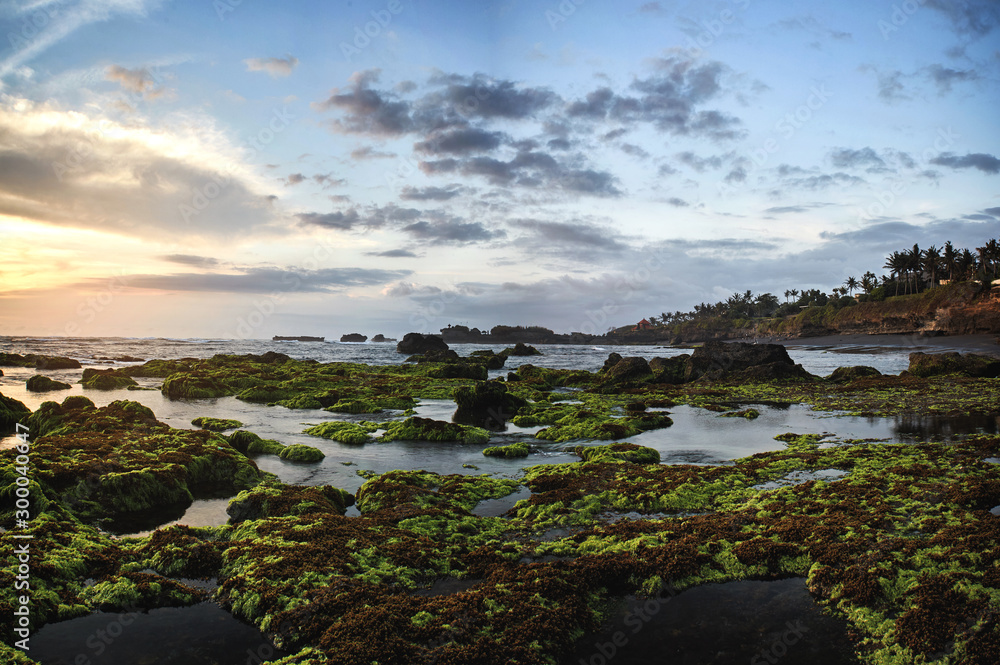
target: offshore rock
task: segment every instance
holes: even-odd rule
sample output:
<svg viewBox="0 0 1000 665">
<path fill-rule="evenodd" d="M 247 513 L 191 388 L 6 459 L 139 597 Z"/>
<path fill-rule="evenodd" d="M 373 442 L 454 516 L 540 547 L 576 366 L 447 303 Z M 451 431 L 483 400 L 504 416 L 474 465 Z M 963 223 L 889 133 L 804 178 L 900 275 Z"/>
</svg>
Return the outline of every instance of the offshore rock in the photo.
<svg viewBox="0 0 1000 665">
<path fill-rule="evenodd" d="M 409 354 L 425 354 L 431 351 L 447 351 L 449 348 L 446 342 L 440 337 L 433 335 L 424 335 L 414 332 L 406 334 L 402 340 L 397 343 L 397 352 Z"/>
</svg>

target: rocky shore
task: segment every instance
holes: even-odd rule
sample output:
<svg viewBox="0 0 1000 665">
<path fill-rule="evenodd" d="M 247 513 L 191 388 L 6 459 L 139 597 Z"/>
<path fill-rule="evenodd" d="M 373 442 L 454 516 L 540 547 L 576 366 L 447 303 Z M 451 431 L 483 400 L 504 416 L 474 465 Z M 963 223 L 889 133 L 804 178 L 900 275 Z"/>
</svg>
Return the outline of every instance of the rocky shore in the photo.
<svg viewBox="0 0 1000 665">
<path fill-rule="evenodd" d="M 286 455 L 291 446 L 261 438 L 233 421 L 199 418 L 200 431 L 172 429 L 146 407 L 124 399 L 99 408 L 83 396 L 45 403 L 32 414 L 15 400 L 0 399 L 8 422 L 25 421 L 33 433 L 29 446 L 0 451 L 4 495 L 0 608 L 9 618 L 21 604 L 14 585 L 20 536 L 31 535 L 30 625 L 35 628 L 105 610 L 189 606 L 209 598 L 261 629 L 284 654 L 282 665 L 400 663 L 559 663 L 583 649 L 622 602 L 644 602 L 732 581 L 800 578 L 823 612 L 844 624 L 845 662 L 992 665 L 1000 661 L 1000 519 L 991 511 L 1000 501 L 1000 435 L 970 434 L 953 441 L 923 440 L 902 444 L 787 432 L 776 437 L 783 448 L 718 465 L 660 464 L 660 452 L 622 439 L 675 426 L 668 410 L 682 404 L 755 425 L 756 405 L 804 404 L 836 414 L 1000 415 L 1000 364 L 991 356 L 913 353 L 908 371 L 889 377 L 871 368 L 844 368 L 825 378 L 807 373 L 779 345 L 710 343 L 681 356 L 648 360 L 612 354 L 599 372 L 521 366 L 501 380 L 485 381 L 488 366 L 509 357 L 491 352 L 429 360 L 432 347 L 410 362 L 390 366 L 300 361 L 279 353 L 148 362 L 122 370 L 126 377 L 158 378 L 163 395 L 176 400 L 229 396 L 278 409 L 324 409 L 335 416 L 308 434 L 346 446 L 443 444 L 481 447 L 483 454 L 523 460 L 556 445 L 570 446 L 578 461 L 526 464 L 515 474 L 460 475 L 405 469 L 378 474 L 359 470 L 366 482 L 353 494 L 333 486 L 286 485 L 260 469 L 261 455 Z M 168 526 L 140 537 L 114 538 L 104 529 L 116 518 L 219 493 L 230 496 L 228 524 L 215 527 Z M 414 416 L 413 406 L 423 399 L 451 399 L 457 410 L 451 422 Z M 5 633 L 0 650 L 4 662 L 31 663 L 13 633 Z M 534 434 L 523 442 L 494 446 L 506 422 Z M 30 515 L 16 515 L 17 487 L 28 487 Z M 295 451 L 300 464 L 316 463 L 309 451 Z M 18 470 L 30 453 L 30 477 Z"/>
</svg>

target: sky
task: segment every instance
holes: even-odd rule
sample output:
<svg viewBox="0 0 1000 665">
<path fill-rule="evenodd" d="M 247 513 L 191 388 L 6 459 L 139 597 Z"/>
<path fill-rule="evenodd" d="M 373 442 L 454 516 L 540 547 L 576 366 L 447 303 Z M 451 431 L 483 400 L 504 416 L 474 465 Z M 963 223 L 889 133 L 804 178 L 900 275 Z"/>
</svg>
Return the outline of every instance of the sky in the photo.
<svg viewBox="0 0 1000 665">
<path fill-rule="evenodd" d="M 0 4 L 0 335 L 261 338 L 273 336 L 435 332 L 445 326 L 543 325 L 559 332 L 598 332 L 744 291 L 782 293 L 787 289 L 832 288 L 869 270 L 880 273 L 888 253 L 918 245 L 977 247 L 1000 233 L 1000 4 L 993 0 L 600 2 L 593 0 L 471 2 L 252 0 L 3 0 Z"/>
</svg>

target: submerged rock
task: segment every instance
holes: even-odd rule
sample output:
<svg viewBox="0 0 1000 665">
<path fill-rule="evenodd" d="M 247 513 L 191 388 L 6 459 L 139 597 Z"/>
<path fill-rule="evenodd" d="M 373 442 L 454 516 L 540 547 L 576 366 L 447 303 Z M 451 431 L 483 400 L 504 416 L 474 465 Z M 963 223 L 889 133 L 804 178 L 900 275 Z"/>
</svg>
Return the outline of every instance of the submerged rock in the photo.
<svg viewBox="0 0 1000 665">
<path fill-rule="evenodd" d="M 909 366 L 907 372 L 911 375 L 919 377 L 926 377 L 950 374 L 958 374 L 964 376 L 980 378 L 995 378 L 1000 376 L 1000 359 L 990 356 L 969 353 L 965 354 L 954 352 L 927 354 L 920 352 L 914 352 L 909 355 Z"/>
<path fill-rule="evenodd" d="M 405 334 L 402 340 L 397 343 L 397 352 L 408 354 L 423 354 L 432 351 L 445 351 L 449 349 L 448 345 L 441 337 L 433 335 L 424 335 L 414 332 Z"/>
<path fill-rule="evenodd" d="M 455 391 L 454 400 L 458 407 L 453 416 L 454 422 L 495 430 L 503 430 L 507 420 L 515 416 L 519 409 L 527 405 L 527 401 L 508 392 L 507 387 L 500 381 L 488 381 L 478 383 L 472 387 L 462 387 Z"/>
<path fill-rule="evenodd" d="M 483 456 L 510 458 L 520 458 L 527 457 L 530 451 L 527 442 L 520 442 L 509 445 L 489 447 L 483 450 L 482 452 Z"/>
<path fill-rule="evenodd" d="M 26 390 L 33 392 L 44 392 L 67 389 L 71 388 L 70 384 L 54 380 L 43 375 L 35 375 L 26 380 Z"/>
</svg>

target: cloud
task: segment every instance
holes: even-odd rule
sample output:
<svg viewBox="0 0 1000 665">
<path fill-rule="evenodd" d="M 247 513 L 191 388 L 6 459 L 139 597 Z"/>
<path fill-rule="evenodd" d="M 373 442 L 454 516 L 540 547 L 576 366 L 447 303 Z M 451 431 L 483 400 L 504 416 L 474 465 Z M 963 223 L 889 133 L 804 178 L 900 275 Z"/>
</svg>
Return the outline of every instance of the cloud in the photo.
<svg viewBox="0 0 1000 665">
<path fill-rule="evenodd" d="M 1000 207 L 993 207 L 989 208 L 985 208 L 982 212 L 991 216 L 1000 218 Z"/>
<path fill-rule="evenodd" d="M 501 230 L 491 230 L 478 222 L 466 222 L 458 218 L 447 220 L 421 221 L 405 226 L 401 230 L 413 236 L 416 240 L 433 244 L 463 244 L 479 242 L 485 242 L 505 237 L 506 233 Z"/>
<path fill-rule="evenodd" d="M 444 87 L 423 97 L 417 105 L 423 108 L 435 108 L 440 112 L 449 109 L 471 118 L 521 120 L 534 118 L 539 113 L 555 104 L 560 99 L 554 92 L 542 87 L 523 87 L 510 80 L 497 79 L 478 73 L 472 76 L 438 73 L 430 79 L 429 84 Z"/>
<path fill-rule="evenodd" d="M 345 90 L 334 88 L 328 98 L 324 101 L 312 104 L 314 108 L 321 111 L 335 109 L 343 112 L 343 117 L 332 121 L 333 128 L 338 132 L 347 133 L 366 134 L 378 136 L 397 136 L 415 130 L 415 125 L 410 116 L 410 102 L 401 101 L 395 93 L 374 91 L 370 86 L 379 80 L 381 73 L 380 68 L 355 72 L 349 79 L 350 86 Z"/>
<path fill-rule="evenodd" d="M 676 197 L 672 197 L 666 200 L 667 203 L 675 207 L 687 207 L 691 204 L 683 199 Z"/>
<path fill-rule="evenodd" d="M 947 166 L 954 169 L 975 168 L 985 173 L 992 174 L 1000 173 L 1000 159 L 992 155 L 983 153 L 972 153 L 961 156 L 954 155 L 953 153 L 943 153 L 937 157 L 931 159 L 930 163 L 942 166 Z"/>
<path fill-rule="evenodd" d="M 295 173 L 289 175 L 284 179 L 284 183 L 286 187 L 296 185 L 301 183 L 305 181 L 307 177 L 301 173 Z"/>
<path fill-rule="evenodd" d="M 787 180 L 785 184 L 790 187 L 796 187 L 804 189 L 814 190 L 821 189 L 833 186 L 842 186 L 866 184 L 865 179 L 842 172 L 837 172 L 832 174 L 824 174 Z"/>
<path fill-rule="evenodd" d="M 884 172 L 889 171 L 884 160 L 870 147 L 866 147 L 862 149 L 838 148 L 831 152 L 829 156 L 832 164 L 838 168 L 844 168 L 855 169 L 864 168 L 870 173 Z"/>
<path fill-rule="evenodd" d="M 663 10 L 659 2 L 647 2 L 639 7 L 638 12 L 642 14 L 659 14 L 663 12 Z"/>
<path fill-rule="evenodd" d="M 957 70 L 936 64 L 925 68 L 926 73 L 929 79 L 937 85 L 939 93 L 943 95 L 951 91 L 953 83 L 957 82 L 972 81 L 980 79 L 979 75 L 973 70 Z"/>
<path fill-rule="evenodd" d="M 696 108 L 718 96 L 722 90 L 722 79 L 730 70 L 718 61 L 703 61 L 677 56 L 652 59 L 653 74 L 633 81 L 629 87 L 630 94 L 620 94 L 605 86 L 592 90 L 582 99 L 569 103 L 566 107 L 566 114 L 571 117 L 590 121 L 606 120 L 650 123 L 658 129 L 676 135 L 701 136 L 716 140 L 729 140 L 743 136 L 742 122 L 737 118 L 717 110 L 705 110 Z"/>
<path fill-rule="evenodd" d="M 531 245 L 543 247 L 553 244 L 559 249 L 568 244 L 582 246 L 592 249 L 597 248 L 607 250 L 622 250 L 627 246 L 619 240 L 619 234 L 612 229 L 602 228 L 581 222 L 557 222 L 532 219 L 516 219 L 510 221 L 509 225 L 513 228 L 532 232 Z"/>
<path fill-rule="evenodd" d="M 284 58 L 277 58 L 273 57 L 263 58 L 251 58 L 243 61 L 246 66 L 248 72 L 265 72 L 273 78 L 286 77 L 290 75 L 297 66 L 299 61 L 296 57 L 289 55 Z"/>
<path fill-rule="evenodd" d="M 705 171 L 707 168 L 718 169 L 722 167 L 723 161 L 729 155 L 717 156 L 712 156 L 704 158 L 700 157 L 689 151 L 686 151 L 676 154 L 677 159 L 682 163 L 692 168 L 700 173 Z"/>
<path fill-rule="evenodd" d="M 248 269 L 242 273 L 183 273 L 166 275 L 146 274 L 128 275 L 127 288 L 173 291 L 237 293 L 313 292 L 335 292 L 351 287 L 373 286 L 400 279 L 410 274 L 410 270 L 389 270 L 351 267 L 311 270 L 288 270 L 261 267 Z"/>
<path fill-rule="evenodd" d="M 163 255 L 160 258 L 165 261 L 190 266 L 204 268 L 210 268 L 217 267 L 220 263 L 217 259 L 213 258 L 194 255 L 179 254 Z"/>
<path fill-rule="evenodd" d="M 140 95 L 145 99 L 150 100 L 158 98 L 167 93 L 164 87 L 156 88 L 158 76 L 146 68 L 127 69 L 118 65 L 111 65 L 106 70 L 105 76 L 107 80 L 117 82 L 124 90 Z"/>
<path fill-rule="evenodd" d="M 378 159 L 391 158 L 397 156 L 393 153 L 380 151 L 371 146 L 365 146 L 354 149 L 350 154 L 351 158 L 358 161 L 372 159 Z"/>
<path fill-rule="evenodd" d="M 388 225 L 395 226 L 412 222 L 426 215 L 422 211 L 412 208 L 404 208 L 392 203 L 385 206 L 373 206 L 362 212 L 356 207 L 343 211 L 337 211 L 330 213 L 320 213 L 312 212 L 295 214 L 302 226 L 317 226 L 323 228 L 348 231 L 358 227 L 366 229 L 381 228 Z"/>
<path fill-rule="evenodd" d="M 621 150 L 627 154 L 641 158 L 649 158 L 651 154 L 639 146 L 628 143 L 623 143 L 620 147 Z"/>
<path fill-rule="evenodd" d="M 488 152 L 496 149 L 509 138 L 500 132 L 493 132 L 475 128 L 456 128 L 433 133 L 425 140 L 414 144 L 414 149 L 425 154 L 436 155 L 442 154 L 465 155 L 476 152 Z"/>
<path fill-rule="evenodd" d="M 427 200 L 440 201 L 450 200 L 463 192 L 464 188 L 460 185 L 456 184 L 452 184 L 445 188 L 433 186 L 421 188 L 410 186 L 405 186 L 400 193 L 400 199 L 405 200 L 423 201 Z"/>
<path fill-rule="evenodd" d="M 339 211 L 331 213 L 299 213 L 295 215 L 303 225 L 316 226 L 324 228 L 342 230 L 350 230 L 359 223 L 360 217 L 356 209 L 353 208 L 346 211 Z"/>
<path fill-rule="evenodd" d="M 311 177 L 316 183 L 320 185 L 325 189 L 338 186 L 342 186 L 346 184 L 346 179 L 338 178 L 333 178 L 331 174 L 316 174 Z"/>
<path fill-rule="evenodd" d="M 366 252 L 365 254 L 369 256 L 373 256 L 389 258 L 416 258 L 419 256 L 412 251 L 405 249 L 392 249 L 394 250 L 389 250 L 374 252 Z"/>
<path fill-rule="evenodd" d="M 240 159 L 241 151 L 207 120 L 167 129 L 156 129 L 135 120 L 125 125 L 93 112 L 88 115 L 8 97 L 0 101 L 0 135 L 4 136 L 4 149 L 0 155 L 0 213 L 47 224 L 93 230 L 149 239 L 166 239 L 246 236 L 277 221 L 266 197 L 272 192 Z"/>
</svg>

